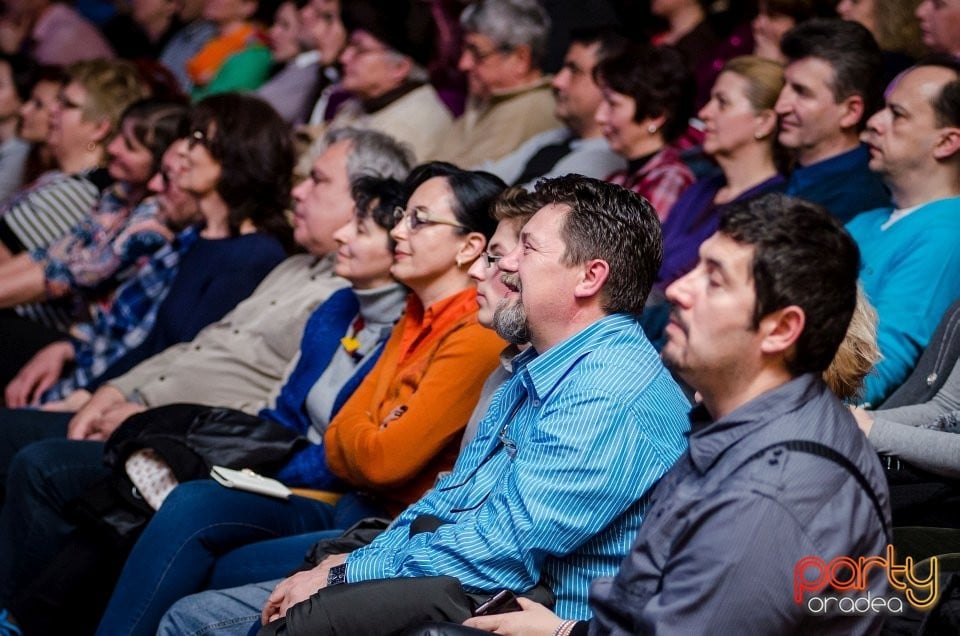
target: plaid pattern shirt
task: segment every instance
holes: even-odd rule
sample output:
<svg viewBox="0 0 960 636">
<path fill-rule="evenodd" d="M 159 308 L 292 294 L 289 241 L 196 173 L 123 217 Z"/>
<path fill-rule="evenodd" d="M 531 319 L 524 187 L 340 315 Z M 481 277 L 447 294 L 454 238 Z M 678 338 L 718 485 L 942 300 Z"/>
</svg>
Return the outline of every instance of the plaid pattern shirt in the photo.
<svg viewBox="0 0 960 636">
<path fill-rule="evenodd" d="M 168 293 L 179 268 L 182 256 L 192 248 L 199 236 L 199 226 L 193 226 L 179 234 L 173 242 L 157 251 L 131 278 L 118 288 L 113 302 L 108 311 L 97 313 L 91 322 L 78 325 L 72 330 L 72 341 L 75 352 L 75 365 L 72 371 L 44 394 L 43 402 L 62 399 L 73 391 L 84 386 L 107 370 L 109 366 L 143 342 L 154 327 L 159 307 Z"/>
<path fill-rule="evenodd" d="M 661 221 L 665 221 L 672 207 L 683 191 L 696 180 L 690 169 L 683 163 L 677 150 L 671 146 L 666 146 L 646 162 L 641 168 L 632 174 L 627 171 L 622 171 L 615 173 L 606 179 L 608 182 L 623 186 L 644 197 L 653 205 Z"/>
</svg>

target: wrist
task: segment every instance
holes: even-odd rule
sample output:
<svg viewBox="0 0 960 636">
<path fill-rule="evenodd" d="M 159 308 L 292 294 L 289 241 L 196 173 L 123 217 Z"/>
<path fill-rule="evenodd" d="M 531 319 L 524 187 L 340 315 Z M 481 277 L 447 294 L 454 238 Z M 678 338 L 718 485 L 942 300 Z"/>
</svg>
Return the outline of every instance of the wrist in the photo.
<svg viewBox="0 0 960 636">
<path fill-rule="evenodd" d="M 558 625 L 556 629 L 553 633 L 553 636 L 570 636 L 573 630 L 577 623 L 577 621 L 573 620 L 564 620 Z"/>
</svg>

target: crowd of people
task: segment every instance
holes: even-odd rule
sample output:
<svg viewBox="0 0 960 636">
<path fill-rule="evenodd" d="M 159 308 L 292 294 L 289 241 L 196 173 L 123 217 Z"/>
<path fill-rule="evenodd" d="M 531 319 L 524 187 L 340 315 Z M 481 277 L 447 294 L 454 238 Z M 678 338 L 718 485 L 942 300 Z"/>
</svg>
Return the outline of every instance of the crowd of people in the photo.
<svg viewBox="0 0 960 636">
<path fill-rule="evenodd" d="M 556 636 L 641 633 L 930 633 L 960 627 L 960 470 L 960 0 L 765 0 L 736 4 L 701 0 L 197 0 L 114 3 L 8 0 L 0 24 L 0 636 L 51 634 L 363 634 Z M 913 577 L 887 575 L 904 562 Z M 238 482 L 217 468 L 244 470 Z"/>
</svg>

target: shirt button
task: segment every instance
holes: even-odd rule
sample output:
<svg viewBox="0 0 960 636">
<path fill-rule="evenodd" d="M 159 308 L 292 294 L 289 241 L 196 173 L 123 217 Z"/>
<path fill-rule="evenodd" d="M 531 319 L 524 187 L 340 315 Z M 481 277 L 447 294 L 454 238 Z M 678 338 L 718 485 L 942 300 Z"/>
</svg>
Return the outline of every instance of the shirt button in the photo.
<svg viewBox="0 0 960 636">
<path fill-rule="evenodd" d="M 195 345 L 194 350 L 198 351 L 201 350 L 201 345 Z"/>
<path fill-rule="evenodd" d="M 938 375 L 935 371 L 934 373 L 929 374 L 926 379 L 928 386 L 931 386 L 936 382 Z"/>
<path fill-rule="evenodd" d="M 539 407 L 541 403 L 542 402 L 538 399 L 534 399 L 532 403 L 533 406 L 535 407 Z"/>
<path fill-rule="evenodd" d="M 159 379 L 160 383 L 161 382 L 165 381 L 165 376 L 160 376 Z"/>
<path fill-rule="evenodd" d="M 233 332 L 234 335 L 239 335 L 240 333 L 241 332 L 237 329 L 234 329 Z"/>
</svg>

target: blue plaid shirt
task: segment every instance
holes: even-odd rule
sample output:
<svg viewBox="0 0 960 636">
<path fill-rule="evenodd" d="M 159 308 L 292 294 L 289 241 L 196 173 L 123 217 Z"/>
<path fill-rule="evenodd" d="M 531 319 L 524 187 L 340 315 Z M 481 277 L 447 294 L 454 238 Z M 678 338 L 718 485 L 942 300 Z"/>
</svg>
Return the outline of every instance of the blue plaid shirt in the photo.
<svg viewBox="0 0 960 636">
<path fill-rule="evenodd" d="M 451 575 L 471 591 L 528 590 L 542 580 L 554 591 L 558 615 L 582 620 L 590 616 L 587 599 L 590 580 L 614 574 L 630 547 L 644 515 L 647 491 L 685 450 L 688 403 L 633 317 L 618 314 L 606 317 L 539 356 L 532 348 L 514 358 L 515 375 L 497 391 L 475 438 L 462 452 L 451 474 L 398 517 L 391 528 L 366 547 L 354 551 L 347 559 L 348 582 L 408 576 Z M 409 524 L 420 515 L 434 515 L 450 522 L 434 531 L 409 537 Z"/>
<path fill-rule="evenodd" d="M 73 391 L 84 386 L 107 370 L 110 365 L 143 342 L 154 326 L 158 309 L 167 294 L 178 271 L 182 256 L 191 249 L 199 236 L 199 226 L 193 226 L 182 232 L 172 242 L 159 250 L 129 279 L 117 289 L 114 300 L 107 312 L 97 314 L 91 322 L 78 325 L 72 331 L 72 341 L 75 352 L 75 365 L 72 371 L 44 394 L 43 401 L 63 399 Z"/>
</svg>

